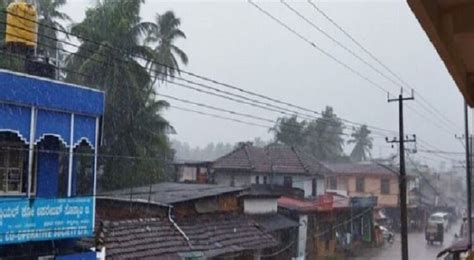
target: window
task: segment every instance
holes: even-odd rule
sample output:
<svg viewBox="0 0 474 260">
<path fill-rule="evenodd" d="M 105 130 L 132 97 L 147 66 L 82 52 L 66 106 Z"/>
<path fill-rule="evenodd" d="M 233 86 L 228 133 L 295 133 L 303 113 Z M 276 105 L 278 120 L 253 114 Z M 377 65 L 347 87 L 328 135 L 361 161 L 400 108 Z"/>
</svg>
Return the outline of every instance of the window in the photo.
<svg viewBox="0 0 474 260">
<path fill-rule="evenodd" d="M 292 186 L 292 178 L 290 177 L 285 176 L 284 179 L 284 184 L 283 182 L 284 187 L 288 188 L 292 188 L 293 184 Z"/>
<path fill-rule="evenodd" d="M 83 142 L 75 149 L 74 162 L 74 173 L 76 174 L 77 184 L 76 182 L 77 187 L 77 191 L 76 195 L 83 196 L 89 196 L 93 195 L 94 162 L 93 150 L 87 143 Z"/>
<path fill-rule="evenodd" d="M 259 181 L 260 183 L 259 176 L 255 176 L 255 182 L 256 184 L 260 184 Z"/>
<path fill-rule="evenodd" d="M 363 192 L 365 191 L 364 178 L 362 177 L 357 177 L 356 180 L 356 192 Z"/>
<path fill-rule="evenodd" d="M 20 148 L 19 146 L 9 145 L 2 145 L 0 152 L 0 188 L 2 192 L 9 193 L 15 192 L 20 193 L 22 190 L 22 186 L 23 164 L 24 158 L 23 153 L 19 150 Z"/>
<path fill-rule="evenodd" d="M 28 164 L 27 166 L 28 151 L 27 146 L 20 140 L 16 134 L 4 132 L 6 133 L 0 133 L 0 194 L 15 194 L 26 193 L 27 181 L 27 174 Z"/>
<path fill-rule="evenodd" d="M 263 184 L 267 184 L 267 176 L 263 176 Z"/>
<path fill-rule="evenodd" d="M 328 189 L 336 190 L 337 188 L 337 178 L 335 177 L 329 177 L 328 180 Z"/>
<path fill-rule="evenodd" d="M 381 194 L 390 194 L 390 180 L 386 178 L 382 178 L 381 181 Z"/>
</svg>

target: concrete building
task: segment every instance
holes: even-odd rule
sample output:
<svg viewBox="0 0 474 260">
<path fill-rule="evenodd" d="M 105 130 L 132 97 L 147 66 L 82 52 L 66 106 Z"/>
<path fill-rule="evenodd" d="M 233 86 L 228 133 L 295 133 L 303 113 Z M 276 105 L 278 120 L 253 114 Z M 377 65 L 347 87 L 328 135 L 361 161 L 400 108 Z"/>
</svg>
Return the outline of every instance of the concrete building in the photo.
<svg viewBox="0 0 474 260">
<path fill-rule="evenodd" d="M 13 258 L 30 253 L 29 259 L 44 257 L 54 258 L 60 256 L 64 259 L 79 257 L 83 259 L 96 259 L 96 254 L 88 249 L 77 247 L 75 242 L 79 239 L 92 236 L 94 229 L 95 197 L 99 124 L 104 108 L 104 93 L 96 90 L 84 87 L 12 72 L 0 70 L 0 214 L 2 215 L 0 223 L 0 258 L 7 256 Z"/>
</svg>

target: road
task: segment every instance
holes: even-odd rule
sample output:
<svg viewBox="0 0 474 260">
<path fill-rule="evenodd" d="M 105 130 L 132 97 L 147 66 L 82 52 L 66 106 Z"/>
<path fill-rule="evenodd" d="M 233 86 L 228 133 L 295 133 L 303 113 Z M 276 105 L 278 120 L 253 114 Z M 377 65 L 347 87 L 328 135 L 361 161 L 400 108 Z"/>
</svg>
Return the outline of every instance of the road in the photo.
<svg viewBox="0 0 474 260">
<path fill-rule="evenodd" d="M 459 232 L 460 221 L 452 226 L 450 230 L 445 233 L 444 238 L 445 239 L 443 245 L 436 244 L 432 245 L 428 245 L 426 241 L 425 242 L 424 232 L 415 232 L 409 233 L 408 237 L 409 249 L 409 258 L 418 260 L 431 259 L 436 259 L 436 255 L 443 249 L 450 245 L 454 240 L 454 234 Z M 396 234 L 394 244 L 387 244 L 380 248 L 369 249 L 357 257 L 351 258 L 349 259 L 356 260 L 368 259 L 377 260 L 393 259 L 396 260 L 401 259 L 401 251 L 400 238 L 399 234 Z"/>
</svg>

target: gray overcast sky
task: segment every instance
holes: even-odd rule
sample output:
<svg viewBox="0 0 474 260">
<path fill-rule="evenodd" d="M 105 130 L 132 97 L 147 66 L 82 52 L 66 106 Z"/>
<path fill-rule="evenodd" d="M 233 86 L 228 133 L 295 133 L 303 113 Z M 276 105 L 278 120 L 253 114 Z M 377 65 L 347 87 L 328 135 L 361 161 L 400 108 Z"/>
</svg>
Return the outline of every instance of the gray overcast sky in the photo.
<svg viewBox="0 0 474 260">
<path fill-rule="evenodd" d="M 393 130 L 398 130 L 398 106 L 394 103 L 388 104 L 386 94 L 350 72 L 293 35 L 244 1 L 157 1 L 147 0 L 142 9 L 143 20 L 152 20 L 156 13 L 172 10 L 182 19 L 182 28 L 188 39 L 177 44 L 188 53 L 190 64 L 184 69 L 253 91 L 319 111 L 329 104 L 340 117 L 354 121 Z M 449 125 L 422 108 L 419 102 L 407 102 L 406 117 L 406 132 L 412 134 L 440 149 L 462 151 L 462 146 L 454 138 L 454 134 L 462 134 L 462 98 L 445 67 L 406 3 L 402 1 L 329 1 L 316 3 L 322 9 L 407 82 L 427 100 L 454 123 Z M 234 142 L 256 138 L 271 139 L 268 130 L 171 109 L 164 114 L 179 133 L 172 138 L 202 146 L 210 142 Z M 326 50 L 395 94 L 399 93 L 399 88 L 379 75 L 347 53 L 287 9 L 279 2 L 259 1 L 258 4 L 275 15 Z M 277 114 L 234 103 L 174 86 L 160 86 L 159 92 L 238 111 L 275 119 Z M 319 26 L 365 58 L 370 59 L 305 1 L 289 1 L 292 5 Z M 84 10 L 95 1 L 70 0 L 64 9 L 77 23 L 84 18 Z M 380 137 L 375 136 L 374 156 L 396 152 Z M 204 111 L 205 109 L 171 101 L 170 103 Z M 440 160 L 428 154 L 419 155 Z"/>
</svg>

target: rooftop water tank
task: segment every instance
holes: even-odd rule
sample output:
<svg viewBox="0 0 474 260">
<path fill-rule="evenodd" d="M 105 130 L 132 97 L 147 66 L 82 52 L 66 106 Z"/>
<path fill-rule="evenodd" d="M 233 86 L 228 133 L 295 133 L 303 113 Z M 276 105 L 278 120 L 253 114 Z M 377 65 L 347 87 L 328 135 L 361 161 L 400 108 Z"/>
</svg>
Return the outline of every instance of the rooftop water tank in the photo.
<svg viewBox="0 0 474 260">
<path fill-rule="evenodd" d="M 5 40 L 6 45 L 12 47 L 16 50 L 25 48 L 29 52 L 35 49 L 37 42 L 37 12 L 34 5 L 28 3 L 24 0 L 18 0 L 10 4 L 7 9 L 7 22 Z"/>
</svg>

